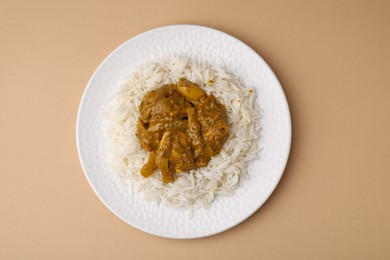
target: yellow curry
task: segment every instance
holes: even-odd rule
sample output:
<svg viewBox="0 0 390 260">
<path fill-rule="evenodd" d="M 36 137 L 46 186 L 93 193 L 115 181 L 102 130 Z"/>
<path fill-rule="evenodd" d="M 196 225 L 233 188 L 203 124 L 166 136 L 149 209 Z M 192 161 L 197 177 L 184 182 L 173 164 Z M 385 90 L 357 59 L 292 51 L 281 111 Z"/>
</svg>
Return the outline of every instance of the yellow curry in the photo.
<svg viewBox="0 0 390 260">
<path fill-rule="evenodd" d="M 145 178 L 151 176 L 158 167 L 162 175 L 162 181 L 165 183 L 173 182 L 177 173 L 206 166 L 213 156 L 218 154 L 228 137 L 229 128 L 225 106 L 219 103 L 212 94 L 208 95 L 197 85 L 181 77 L 177 85 L 165 85 L 158 89 L 148 92 L 143 99 L 139 109 L 141 114 L 138 120 L 137 131 L 137 135 L 140 140 L 143 149 L 150 152 L 147 163 L 141 168 L 141 173 Z"/>
</svg>

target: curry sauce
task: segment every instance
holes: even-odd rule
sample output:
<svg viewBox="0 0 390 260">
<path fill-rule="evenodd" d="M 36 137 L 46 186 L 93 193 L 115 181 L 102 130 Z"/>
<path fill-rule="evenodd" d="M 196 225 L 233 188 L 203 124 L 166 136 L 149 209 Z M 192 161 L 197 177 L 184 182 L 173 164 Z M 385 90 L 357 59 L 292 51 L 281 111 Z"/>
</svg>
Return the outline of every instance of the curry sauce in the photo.
<svg viewBox="0 0 390 260">
<path fill-rule="evenodd" d="M 224 105 L 219 103 L 212 94 L 208 95 L 197 85 L 183 78 L 176 84 L 165 85 L 158 89 L 148 92 L 143 99 L 139 107 L 140 115 L 137 126 L 137 135 L 141 142 L 142 148 L 150 153 L 147 163 L 141 168 L 141 175 L 146 178 L 152 175 L 157 168 L 161 170 L 162 180 L 165 183 L 173 182 L 177 173 L 206 166 L 213 156 L 217 155 L 228 138 L 229 127 L 226 109 Z"/>
</svg>

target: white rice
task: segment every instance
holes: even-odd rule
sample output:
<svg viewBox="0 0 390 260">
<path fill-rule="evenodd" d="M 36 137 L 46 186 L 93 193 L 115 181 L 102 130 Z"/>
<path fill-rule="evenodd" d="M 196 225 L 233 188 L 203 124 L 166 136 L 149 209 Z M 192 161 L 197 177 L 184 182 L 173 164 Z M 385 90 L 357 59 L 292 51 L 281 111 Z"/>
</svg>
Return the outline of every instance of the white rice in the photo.
<svg viewBox="0 0 390 260">
<path fill-rule="evenodd" d="M 120 175 L 130 190 L 132 195 L 139 195 L 143 198 L 177 208 L 195 209 L 199 207 L 208 207 L 217 195 L 232 195 L 238 186 L 240 178 L 247 176 L 247 169 L 250 162 L 259 158 L 259 152 L 258 141 L 260 137 L 260 109 L 256 101 L 255 92 L 251 89 L 245 87 L 232 75 L 226 72 L 222 67 L 206 64 L 198 64 L 187 59 L 175 57 L 168 57 L 158 62 L 146 64 L 132 73 L 128 82 L 122 86 L 113 98 L 106 115 L 108 140 L 107 145 L 109 153 L 109 164 L 112 170 Z M 162 184 L 159 169 L 148 179 L 140 175 L 140 169 L 147 161 L 148 153 L 141 148 L 140 142 L 136 135 L 136 127 L 139 114 L 139 106 L 144 96 L 149 91 L 161 87 L 162 85 L 176 83 L 181 76 L 199 85 L 208 93 L 212 93 L 227 109 L 230 127 L 229 136 L 219 155 L 213 157 L 207 166 L 177 175 L 177 178 L 174 183 Z"/>
</svg>

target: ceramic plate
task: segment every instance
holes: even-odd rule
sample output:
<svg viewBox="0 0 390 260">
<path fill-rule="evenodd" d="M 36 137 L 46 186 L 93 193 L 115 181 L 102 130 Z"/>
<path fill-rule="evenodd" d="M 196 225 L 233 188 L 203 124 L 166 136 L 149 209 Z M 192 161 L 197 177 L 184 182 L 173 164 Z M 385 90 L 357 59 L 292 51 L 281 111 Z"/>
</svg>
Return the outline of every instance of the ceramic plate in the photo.
<svg viewBox="0 0 390 260">
<path fill-rule="evenodd" d="M 246 219 L 260 208 L 272 193 L 282 176 L 289 154 L 291 139 L 291 125 L 289 109 L 282 87 L 271 69 L 257 53 L 241 41 L 223 32 L 205 27 L 190 25 L 173 25 L 150 30 L 132 38 L 113 51 L 100 65 L 91 78 L 82 97 L 77 117 L 77 144 L 80 161 L 85 174 L 92 188 L 103 203 L 117 216 L 130 225 L 145 232 L 162 237 L 182 239 L 204 237 L 219 233 L 235 226 Z M 198 209 L 191 218 L 182 210 L 167 208 L 156 203 L 144 201 L 135 196 L 131 196 L 117 175 L 109 171 L 107 163 L 107 155 L 105 150 L 104 119 L 102 115 L 107 107 L 109 101 L 130 73 L 145 63 L 174 55 L 187 57 L 195 61 L 222 65 L 245 85 L 255 89 L 259 105 L 264 112 L 261 119 L 262 135 L 260 142 L 262 149 L 261 158 L 250 165 L 248 179 L 242 180 L 239 187 L 231 197 L 217 197 L 208 209 Z"/>
</svg>

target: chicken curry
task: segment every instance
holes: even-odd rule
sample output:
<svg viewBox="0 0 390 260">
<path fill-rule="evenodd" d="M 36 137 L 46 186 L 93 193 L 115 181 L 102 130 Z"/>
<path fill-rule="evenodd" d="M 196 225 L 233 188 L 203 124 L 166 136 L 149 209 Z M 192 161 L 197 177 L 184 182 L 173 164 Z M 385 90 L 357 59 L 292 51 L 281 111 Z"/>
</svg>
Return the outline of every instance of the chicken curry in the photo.
<svg viewBox="0 0 390 260">
<path fill-rule="evenodd" d="M 173 84 L 165 85 L 158 89 L 148 92 L 143 99 L 139 107 L 140 113 L 137 126 L 137 135 L 140 140 L 143 149 L 149 152 L 148 162 L 141 168 L 141 175 L 146 178 L 152 175 L 157 168 L 160 168 L 163 183 L 168 183 L 173 182 L 177 173 L 206 166 L 213 156 L 218 154 L 228 137 L 229 128 L 227 114 L 225 106 L 219 103 L 212 94 L 208 95 L 197 85 L 181 77 L 176 85 Z"/>
</svg>

